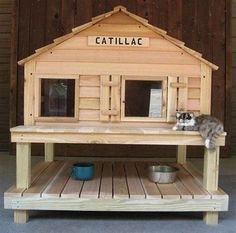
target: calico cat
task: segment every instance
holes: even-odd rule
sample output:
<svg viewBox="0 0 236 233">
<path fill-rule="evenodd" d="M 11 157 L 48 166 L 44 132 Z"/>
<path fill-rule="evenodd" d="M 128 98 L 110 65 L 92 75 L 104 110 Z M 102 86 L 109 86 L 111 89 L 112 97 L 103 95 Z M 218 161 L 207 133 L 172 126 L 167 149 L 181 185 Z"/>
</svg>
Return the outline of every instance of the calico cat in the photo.
<svg viewBox="0 0 236 233">
<path fill-rule="evenodd" d="M 199 131 L 200 135 L 201 135 L 205 142 L 205 147 L 210 150 L 215 150 L 215 142 L 218 136 L 219 136 L 224 132 L 224 128 L 222 122 L 216 118 L 209 115 L 206 115 L 194 116 L 194 114 L 189 112 L 177 112 L 176 115 L 177 124 L 173 127 L 173 130 L 188 131 Z"/>
</svg>

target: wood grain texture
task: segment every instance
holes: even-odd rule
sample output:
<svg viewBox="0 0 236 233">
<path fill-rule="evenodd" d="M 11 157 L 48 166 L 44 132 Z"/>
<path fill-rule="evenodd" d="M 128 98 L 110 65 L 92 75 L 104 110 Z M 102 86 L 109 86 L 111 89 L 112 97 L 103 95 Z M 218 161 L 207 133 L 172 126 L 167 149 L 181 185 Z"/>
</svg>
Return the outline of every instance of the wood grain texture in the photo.
<svg viewBox="0 0 236 233">
<path fill-rule="evenodd" d="M 36 189 L 35 184 L 38 183 L 37 192 L 21 196 L 21 190 L 18 194 L 9 190 L 5 198 L 5 208 L 21 210 L 35 209 L 60 210 L 113 211 L 207 211 L 214 212 L 227 210 L 228 204 L 228 195 L 219 189 L 218 197 L 213 193 L 207 193 L 200 198 L 196 195 L 196 190 L 203 190 L 202 186 L 203 182 L 202 178 L 188 166 L 188 169 L 179 165 L 171 164 L 180 168 L 180 175 L 174 183 L 170 184 L 157 184 L 150 181 L 147 176 L 147 166 L 157 162 L 144 162 L 134 162 L 99 162 L 95 164 L 96 170 L 94 180 L 86 181 L 74 180 L 70 175 L 68 169 L 74 161 L 64 161 L 59 167 L 57 162 L 52 162 L 49 167 L 45 168 L 42 173 L 38 173 L 29 190 Z M 49 180 L 45 178 L 50 172 L 52 176 Z M 43 192 L 41 187 L 44 187 Z"/>
<path fill-rule="evenodd" d="M 9 92 L 9 86 L 12 91 L 12 86 L 16 84 L 16 48 L 15 44 L 17 31 L 17 23 L 18 12 L 16 11 L 16 7 L 13 7 L 14 3 L 17 5 L 19 1 L 13 1 L 8 0 L 6 1 L 0 1 L 0 136 L 1 140 L 0 149 L 2 151 L 9 151 L 9 132 L 8 134 L 9 122 L 11 128 L 12 124 L 8 120 L 11 116 L 15 122 L 16 115 L 16 111 L 15 106 L 12 106 L 8 103 L 16 100 L 16 92 Z M 11 70 L 10 65 L 12 68 Z"/>
<path fill-rule="evenodd" d="M 216 51 L 220 51 L 219 54 L 224 54 L 225 48 L 228 47 L 224 44 L 225 24 L 225 17 L 229 16 L 223 12 L 225 2 L 221 0 L 217 7 L 209 1 L 205 1 L 204 4 L 194 0 L 190 2 L 184 0 L 180 3 L 176 2 L 171 6 L 171 2 L 159 0 L 154 3 L 153 1 L 139 1 L 131 2 L 123 0 L 118 3 L 123 4 L 128 10 L 149 20 L 150 23 L 163 29 L 167 30 L 169 34 L 176 35 L 179 39 L 183 39 L 189 47 L 203 53 L 203 57 L 208 59 L 221 66 L 216 78 L 213 79 L 213 93 L 219 93 L 218 89 L 225 86 L 224 78 L 225 76 L 225 58 L 217 55 Z M 72 2 L 68 1 L 56 1 L 48 4 L 46 13 L 42 12 L 43 7 L 43 3 L 37 3 L 39 7 L 31 7 L 31 2 L 27 1 L 21 2 L 16 13 L 21 15 L 21 19 L 16 22 L 20 24 L 17 39 L 13 42 L 18 46 L 18 60 L 28 56 L 34 47 L 42 42 L 43 36 L 38 37 L 34 36 L 33 29 L 31 25 L 35 24 L 35 19 L 30 19 L 30 15 L 38 15 L 35 13 L 41 11 L 40 16 L 42 18 L 46 15 L 43 20 L 45 23 L 41 25 L 43 29 L 38 25 L 37 30 L 41 30 L 44 35 L 44 45 L 51 43 L 52 39 L 71 31 L 71 28 L 82 24 L 89 21 L 92 16 L 104 13 L 117 4 L 117 1 L 109 1 L 97 0 L 96 4 L 86 3 L 86 9 L 82 7 L 83 3 Z M 23 121 L 22 117 L 23 113 L 23 105 L 22 101 L 23 91 L 23 77 L 22 68 L 18 67 L 18 77 L 12 84 L 12 95 L 16 94 L 17 98 L 13 98 L 11 106 L 15 106 L 15 112 L 17 112 L 17 120 L 14 124 L 14 117 L 12 117 L 12 125 L 21 124 Z M 212 103 L 213 115 L 218 116 L 219 112 L 224 112 L 224 108 L 223 104 L 226 94 L 222 92 L 220 103 L 220 111 L 218 108 L 218 99 L 213 98 Z M 195 155 L 199 154 L 199 150 L 195 150 L 190 154 Z M 214 60 L 213 57 L 213 41 L 214 39 Z M 221 39 L 217 42 L 218 34 Z M 122 20 L 118 23 L 122 24 Z M 14 111 L 11 112 L 14 116 Z M 175 8 L 176 12 L 173 11 Z M 222 113 L 221 116 L 225 115 Z"/>
</svg>

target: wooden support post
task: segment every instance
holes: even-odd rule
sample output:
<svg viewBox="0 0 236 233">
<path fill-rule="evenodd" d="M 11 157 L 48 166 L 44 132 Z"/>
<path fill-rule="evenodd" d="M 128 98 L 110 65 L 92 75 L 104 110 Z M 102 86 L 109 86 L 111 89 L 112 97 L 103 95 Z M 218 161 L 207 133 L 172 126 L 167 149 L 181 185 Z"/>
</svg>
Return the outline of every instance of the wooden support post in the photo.
<svg viewBox="0 0 236 233">
<path fill-rule="evenodd" d="M 54 159 L 54 144 L 52 143 L 46 143 L 44 144 L 45 156 L 45 161 L 48 162 L 52 162 Z"/>
<path fill-rule="evenodd" d="M 28 211 L 24 210 L 15 210 L 14 213 L 14 222 L 17 223 L 26 223 L 28 220 L 29 216 Z"/>
<path fill-rule="evenodd" d="M 17 143 L 16 150 L 16 187 L 19 188 L 29 188 L 29 187 L 31 180 L 31 144 L 29 143 Z M 24 210 L 15 210 L 14 213 L 14 219 L 15 223 L 26 223 L 28 219 L 28 211 Z"/>
<path fill-rule="evenodd" d="M 182 164 L 186 163 L 186 159 L 187 147 L 186 145 L 178 145 L 177 150 L 177 163 Z"/>
<path fill-rule="evenodd" d="M 220 149 L 218 146 L 215 151 L 212 151 L 205 149 L 204 160 L 203 182 L 203 185 L 206 190 L 212 191 L 216 191 L 218 188 L 219 165 L 219 155 Z M 204 214 L 204 221 L 207 223 L 205 224 L 214 225 L 218 224 L 218 212 L 207 212 L 205 213 Z"/>
</svg>

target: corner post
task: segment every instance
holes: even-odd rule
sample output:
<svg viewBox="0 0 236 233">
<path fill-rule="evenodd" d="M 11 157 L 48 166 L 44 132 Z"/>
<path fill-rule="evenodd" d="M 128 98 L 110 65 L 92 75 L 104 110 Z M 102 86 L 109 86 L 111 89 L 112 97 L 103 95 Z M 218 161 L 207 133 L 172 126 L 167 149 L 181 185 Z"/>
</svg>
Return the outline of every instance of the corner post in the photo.
<svg viewBox="0 0 236 233">
<path fill-rule="evenodd" d="M 16 187 L 19 188 L 29 188 L 31 181 L 31 144 L 29 143 L 17 143 L 16 148 Z M 28 211 L 26 210 L 15 210 L 14 213 L 14 222 L 17 223 L 26 223 L 28 220 Z"/>
<path fill-rule="evenodd" d="M 203 181 L 203 185 L 206 190 L 211 191 L 216 191 L 218 188 L 219 167 L 219 160 L 220 148 L 221 147 L 217 146 L 215 151 L 211 151 L 205 148 L 204 159 Z M 206 224 L 210 225 L 214 225 L 218 224 L 218 212 L 212 211 L 213 212 L 207 211 L 209 212 L 204 213 L 204 220 Z"/>
<path fill-rule="evenodd" d="M 177 148 L 177 163 L 182 164 L 186 163 L 186 159 L 187 147 L 186 145 L 178 145 Z"/>
<path fill-rule="evenodd" d="M 52 162 L 54 159 L 54 143 L 45 143 L 44 145 L 45 161 L 46 162 Z"/>
</svg>

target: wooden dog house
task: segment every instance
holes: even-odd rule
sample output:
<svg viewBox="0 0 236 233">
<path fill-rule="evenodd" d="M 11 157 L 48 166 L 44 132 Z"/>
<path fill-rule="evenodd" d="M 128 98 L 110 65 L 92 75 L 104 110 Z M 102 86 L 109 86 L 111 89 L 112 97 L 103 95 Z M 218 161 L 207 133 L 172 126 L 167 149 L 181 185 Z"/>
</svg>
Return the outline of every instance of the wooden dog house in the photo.
<svg viewBox="0 0 236 233">
<path fill-rule="evenodd" d="M 151 25 L 144 19 L 127 11 L 124 7 L 118 6 L 112 11 L 94 18 L 88 23 L 73 29 L 71 33 L 56 39 L 53 43 L 37 50 L 35 54 L 19 62 L 25 69 L 24 110 L 24 126 L 18 126 L 11 129 L 12 141 L 17 143 L 17 175 L 16 184 L 5 193 L 5 208 L 15 209 L 15 222 L 26 222 L 28 210 L 35 209 L 66 210 L 150 211 L 204 211 L 206 223 L 213 224 L 217 223 L 218 211 L 225 211 L 228 207 L 228 196 L 218 186 L 218 172 L 219 146 L 225 145 L 225 133 L 218 139 L 216 152 L 205 150 L 203 178 L 186 160 L 186 145 L 204 145 L 198 132 L 180 132 L 172 131 L 176 110 L 194 112 L 195 114 L 210 113 L 211 105 L 211 85 L 212 71 L 219 68 L 202 58 L 201 54 L 186 47 L 184 43 L 167 35 L 165 31 Z M 143 164 L 133 162 L 119 163 L 112 161 L 97 164 L 96 175 L 92 181 L 80 182 L 72 180 L 67 172 L 71 162 L 53 161 L 53 143 L 100 143 L 123 144 L 178 145 L 177 164 L 180 170 L 176 184 L 158 185 L 150 182 L 145 175 Z M 40 163 L 31 171 L 30 160 L 31 156 L 30 149 L 31 143 L 45 143 L 45 162 Z"/>
</svg>

